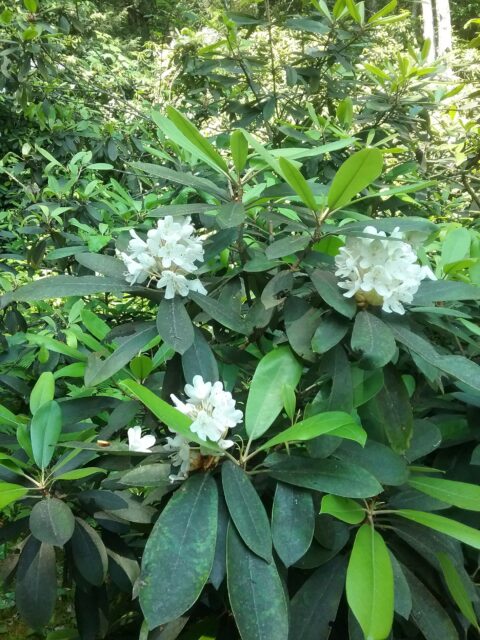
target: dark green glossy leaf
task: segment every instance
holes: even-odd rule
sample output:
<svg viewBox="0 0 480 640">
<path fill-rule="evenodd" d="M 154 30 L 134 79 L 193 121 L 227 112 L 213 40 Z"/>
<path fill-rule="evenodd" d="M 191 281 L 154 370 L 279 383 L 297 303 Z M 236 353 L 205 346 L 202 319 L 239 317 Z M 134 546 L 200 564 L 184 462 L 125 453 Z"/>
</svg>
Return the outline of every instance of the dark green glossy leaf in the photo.
<svg viewBox="0 0 480 640">
<path fill-rule="evenodd" d="M 294 254 L 306 248 L 311 240 L 310 236 L 304 235 L 298 235 L 294 236 L 288 236 L 275 241 L 266 247 L 265 253 L 268 260 L 273 260 Z"/>
<path fill-rule="evenodd" d="M 243 640 L 288 640 L 288 605 L 282 583 L 274 563 L 268 563 L 253 553 L 245 546 L 234 527 L 230 524 L 227 536 L 227 572 L 228 592 L 233 614 L 242 639 Z"/>
<path fill-rule="evenodd" d="M 159 305 L 156 323 L 158 332 L 166 344 L 173 348 L 177 352 L 181 354 L 185 353 L 191 346 L 194 340 L 194 330 L 193 325 L 182 300 L 177 296 L 170 300 L 163 299 Z"/>
<path fill-rule="evenodd" d="M 76 518 L 75 528 L 70 543 L 73 558 L 76 568 L 83 578 L 90 584 L 95 586 L 99 586 L 104 583 L 106 576 L 108 564 L 107 553 L 103 542 L 98 533 L 88 524 L 80 518 Z"/>
<path fill-rule="evenodd" d="M 282 483 L 278 483 L 276 488 L 272 512 L 272 536 L 275 549 L 278 555 L 286 567 L 291 566 L 305 555 L 312 541 L 315 522 L 315 512 L 311 493 L 303 489 Z"/>
<path fill-rule="evenodd" d="M 229 461 L 222 463 L 222 482 L 225 498 L 230 515 L 240 536 L 251 551 L 267 561 L 271 561 L 272 541 L 269 521 L 265 509 L 259 496 L 245 472 L 237 465 Z"/>
<path fill-rule="evenodd" d="M 26 542 L 21 552 L 17 568 L 15 600 L 21 616 L 32 629 L 40 629 L 49 622 L 54 610 L 56 599 L 56 568 L 55 553 L 52 546 L 38 541 L 33 537 L 29 537 Z"/>
<path fill-rule="evenodd" d="M 354 300 L 350 298 L 346 298 L 339 287 L 337 279 L 333 273 L 327 271 L 315 270 L 310 277 L 315 288 L 323 300 L 331 307 L 340 314 L 348 318 L 353 318 L 356 312 L 356 305 Z"/>
<path fill-rule="evenodd" d="M 94 353 L 89 357 L 87 367 L 85 371 L 85 385 L 89 387 L 94 387 L 109 379 L 129 363 L 150 341 L 156 337 L 157 333 L 155 326 L 149 323 L 123 341 L 121 345 L 110 355 L 106 359 L 101 359 L 99 355 Z"/>
<path fill-rule="evenodd" d="M 182 366 L 185 380 L 190 383 L 195 375 L 201 375 L 205 381 L 216 382 L 219 378 L 218 366 L 213 352 L 200 329 L 194 327 L 194 339 L 192 345 L 182 354 Z"/>
<path fill-rule="evenodd" d="M 417 577 L 403 565 L 402 569 L 406 576 L 412 595 L 412 607 L 411 618 L 418 628 L 426 640 L 459 640 L 459 636 L 450 618 L 443 607 Z"/>
<path fill-rule="evenodd" d="M 369 438 L 363 447 L 354 442 L 343 442 L 340 448 L 336 450 L 335 456 L 342 460 L 352 462 L 361 466 L 370 472 L 382 485 L 399 486 L 407 482 L 409 474 L 405 460 L 398 454 L 388 447 Z"/>
<path fill-rule="evenodd" d="M 47 544 L 62 547 L 72 537 L 75 526 L 75 519 L 70 508 L 66 503 L 59 499 L 50 497 L 37 502 L 34 506 L 30 515 L 29 524 L 32 535 L 38 540 Z"/>
<path fill-rule="evenodd" d="M 389 327 L 374 315 L 363 310 L 356 316 L 351 339 L 351 346 L 354 351 L 359 351 L 361 355 L 360 365 L 367 369 L 373 369 L 383 367 L 390 362 L 396 351 L 396 344 L 392 333 Z"/>
<path fill-rule="evenodd" d="M 336 617 L 339 604 L 344 588 L 346 565 L 344 558 L 337 557 L 315 571 L 297 592 L 291 601 L 290 612 L 290 631 L 289 640 L 325 640 L 329 637 L 332 624 Z"/>
<path fill-rule="evenodd" d="M 301 357 L 312 362 L 315 358 L 311 346 L 312 338 L 319 323 L 321 314 L 319 310 L 314 308 L 302 299 L 294 296 L 288 297 L 284 306 L 284 316 L 285 328 L 291 348 Z"/>
<path fill-rule="evenodd" d="M 189 297 L 206 313 L 222 325 L 237 333 L 248 335 L 250 332 L 250 328 L 244 320 L 231 308 L 226 306 L 219 301 L 206 295 L 204 295 L 191 291 Z"/>
<path fill-rule="evenodd" d="M 392 553 L 390 553 L 390 558 L 392 565 L 394 584 L 394 610 L 406 620 L 408 620 L 410 616 L 412 608 L 412 598 L 410 589 L 404 573 L 403 573 L 401 565 Z"/>
<path fill-rule="evenodd" d="M 190 608 L 198 598 L 211 572 L 214 557 L 217 532 L 218 497 L 216 484 L 208 474 L 199 474 L 191 477 L 177 490 L 159 517 L 151 533 L 146 545 L 142 561 L 140 591 L 140 603 L 149 628 L 152 629 L 177 618 Z"/>
<path fill-rule="evenodd" d="M 379 433 L 384 434 L 395 452 L 402 454 L 407 451 L 412 437 L 413 427 L 413 413 L 408 392 L 400 375 L 393 366 L 384 367 L 384 387 L 364 406 Z"/>
<path fill-rule="evenodd" d="M 320 318 L 318 326 L 313 336 L 311 344 L 312 349 L 315 353 L 324 354 L 339 343 L 347 333 L 350 327 L 349 322 L 344 318 L 334 313 L 325 314 Z"/>
<path fill-rule="evenodd" d="M 14 301 L 30 302 L 52 298 L 68 297 L 73 295 L 78 296 L 90 295 L 103 292 L 121 293 L 133 289 L 126 281 L 122 281 L 118 279 L 89 276 L 76 277 L 72 276 L 53 276 L 34 281 L 6 294 L 0 298 L 0 308 L 4 307 Z"/>
<path fill-rule="evenodd" d="M 302 487 L 345 497 L 358 498 L 372 497 L 382 492 L 382 487 L 370 473 L 358 465 L 330 459 L 311 459 L 298 456 L 278 456 L 277 461 L 269 469 L 269 475 L 277 480 Z"/>
</svg>

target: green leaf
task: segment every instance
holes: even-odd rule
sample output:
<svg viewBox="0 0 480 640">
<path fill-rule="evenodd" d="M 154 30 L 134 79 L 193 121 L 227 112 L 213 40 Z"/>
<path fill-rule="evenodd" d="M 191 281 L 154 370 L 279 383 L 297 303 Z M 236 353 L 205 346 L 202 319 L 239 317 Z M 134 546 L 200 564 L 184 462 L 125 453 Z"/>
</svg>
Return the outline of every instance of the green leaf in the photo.
<svg viewBox="0 0 480 640">
<path fill-rule="evenodd" d="M 30 429 L 31 433 L 31 440 L 33 456 L 36 464 L 43 470 L 48 466 L 53 456 L 54 451 L 54 447 L 57 443 L 62 429 L 62 416 L 59 404 L 55 401 L 51 401 L 42 405 L 33 416 Z"/>
<path fill-rule="evenodd" d="M 195 375 L 201 375 L 205 381 L 216 382 L 219 378 L 218 366 L 213 352 L 200 329 L 194 327 L 194 339 L 192 345 L 182 354 L 182 367 L 185 380 L 190 383 Z"/>
<path fill-rule="evenodd" d="M 80 518 L 76 518 L 74 532 L 70 542 L 71 551 L 76 568 L 84 579 L 90 584 L 95 586 L 99 586 L 103 584 L 107 575 L 108 559 L 106 549 L 102 540 L 97 532 L 88 524 Z"/>
<path fill-rule="evenodd" d="M 34 14 L 37 10 L 38 6 L 37 0 L 23 0 L 25 8 L 30 12 Z"/>
<path fill-rule="evenodd" d="M 313 193 L 309 185 L 301 173 L 290 161 L 283 157 L 279 157 L 278 162 L 282 177 L 299 197 L 306 206 L 313 211 L 318 211 L 318 206 Z"/>
<path fill-rule="evenodd" d="M 32 535 L 27 540 L 21 552 L 16 573 L 16 581 L 15 602 L 21 616 L 32 629 L 40 629 L 48 623 L 53 613 L 56 600 L 57 583 L 55 552 L 52 546 L 38 541 Z"/>
<path fill-rule="evenodd" d="M 233 162 L 238 175 L 242 173 L 247 163 L 248 151 L 248 143 L 241 130 L 234 130 L 230 136 L 230 146 Z"/>
<path fill-rule="evenodd" d="M 179 617 L 195 603 L 208 579 L 213 563 L 217 531 L 218 494 L 215 482 L 208 474 L 198 474 L 192 476 L 177 490 L 161 513 L 147 541 L 143 555 L 140 582 L 140 604 L 149 628 L 153 629 Z"/>
<path fill-rule="evenodd" d="M 409 619 L 412 608 L 412 598 L 409 586 L 404 573 L 400 564 L 393 554 L 390 551 L 390 558 L 392 565 L 394 580 L 394 606 L 395 612 L 402 616 L 405 620 Z"/>
<path fill-rule="evenodd" d="M 234 527 L 230 524 L 227 535 L 227 575 L 228 593 L 233 614 L 242 639 L 243 640 L 288 640 L 288 605 L 282 583 L 274 562 L 267 563 L 248 549 L 243 543 Z"/>
<path fill-rule="evenodd" d="M 33 388 L 29 400 L 31 414 L 34 415 L 42 405 L 54 399 L 55 387 L 55 380 L 54 375 L 50 372 L 43 372 L 38 379 Z"/>
<path fill-rule="evenodd" d="M 315 523 L 315 512 L 311 493 L 303 489 L 277 482 L 272 512 L 272 537 L 275 550 L 285 566 L 289 567 L 297 562 L 308 550 L 312 542 Z M 293 530 L 296 535 L 291 535 Z"/>
<path fill-rule="evenodd" d="M 356 443 L 352 442 L 343 442 L 340 448 L 336 450 L 335 455 L 339 459 L 357 464 L 369 471 L 382 485 L 400 486 L 407 482 L 409 473 L 405 459 L 390 448 L 370 438 L 369 438 L 363 447 Z"/>
<path fill-rule="evenodd" d="M 244 222 L 245 218 L 246 218 L 245 207 L 242 202 L 230 202 L 224 204 L 220 207 L 216 216 L 215 217 L 215 221 L 220 229 L 227 229 L 237 227 Z"/>
<path fill-rule="evenodd" d="M 284 317 L 285 329 L 291 348 L 301 357 L 309 361 L 314 361 L 315 357 L 311 348 L 312 338 L 320 320 L 321 312 L 313 307 L 301 298 L 294 296 L 289 296 L 286 301 L 284 307 Z"/>
<path fill-rule="evenodd" d="M 406 567 L 402 565 L 402 569 L 408 581 L 412 597 L 412 606 L 411 619 L 418 628 L 426 640 L 458 640 L 459 636 L 453 623 L 443 607 L 423 584 Z"/>
<path fill-rule="evenodd" d="M 297 423 L 283 431 L 269 440 L 258 449 L 264 450 L 280 444 L 298 441 L 307 441 L 322 435 L 336 436 L 342 438 L 347 438 L 364 445 L 367 437 L 367 435 L 360 425 L 347 413 L 338 411 L 340 412 L 326 412 L 317 414 Z"/>
<path fill-rule="evenodd" d="M 90 270 L 112 278 L 118 281 L 122 281 L 125 277 L 126 269 L 125 265 L 122 260 L 119 259 L 112 256 L 94 253 L 81 252 L 75 255 L 75 258 L 78 263 Z"/>
<path fill-rule="evenodd" d="M 247 324 L 235 311 L 232 307 L 228 307 L 220 301 L 205 295 L 190 291 L 189 298 L 193 300 L 202 310 L 222 325 L 235 332 L 246 335 L 250 334 L 250 328 Z"/>
<path fill-rule="evenodd" d="M 75 526 L 75 519 L 71 510 L 67 504 L 61 500 L 52 497 L 48 497 L 36 503 L 31 512 L 29 520 L 29 524 L 32 535 L 39 541 L 50 545 L 62 547 L 72 537 Z"/>
<path fill-rule="evenodd" d="M 339 343 L 347 333 L 350 327 L 348 321 L 344 318 L 332 312 L 332 313 L 322 315 L 319 321 L 319 324 L 313 336 L 311 344 L 312 350 L 316 353 L 322 354 L 327 352 Z"/>
<path fill-rule="evenodd" d="M 392 332 L 387 325 L 374 315 L 365 311 L 361 311 L 356 316 L 351 339 L 351 346 L 353 350 L 361 352 L 360 366 L 366 369 L 370 369 L 381 368 L 391 361 L 396 352 L 396 343 Z"/>
<path fill-rule="evenodd" d="M 214 196 L 223 201 L 230 201 L 230 194 L 225 190 L 219 187 L 213 182 L 207 179 L 189 173 L 172 170 L 166 167 L 149 163 L 139 162 L 133 162 L 131 166 L 153 177 L 160 178 L 169 182 L 175 182 L 191 188 L 206 192 Z"/>
<path fill-rule="evenodd" d="M 446 503 L 460 508 L 475 511 L 480 511 L 480 487 L 477 485 L 461 482 L 425 476 L 420 476 L 409 479 L 409 485 L 421 492 Z"/>
<path fill-rule="evenodd" d="M 164 401 L 147 388 L 132 380 L 125 380 L 119 383 L 120 387 L 126 390 L 142 403 L 163 423 L 171 430 L 184 436 L 189 440 L 201 445 L 214 451 L 220 451 L 219 446 L 213 442 L 206 442 L 202 440 L 194 433 L 189 429 L 192 421 L 189 417 L 182 413 L 177 409 Z"/>
<path fill-rule="evenodd" d="M 132 359 L 129 366 L 130 370 L 137 379 L 141 381 L 145 380 L 153 370 L 153 363 L 151 358 L 144 355 L 140 355 Z"/>
<path fill-rule="evenodd" d="M 156 327 L 149 324 L 137 332 L 126 338 L 118 348 L 110 355 L 106 359 L 102 360 L 98 354 L 90 354 L 85 372 L 85 385 L 88 387 L 94 387 L 109 379 L 129 363 L 157 334 Z"/>
<path fill-rule="evenodd" d="M 192 322 L 185 308 L 183 301 L 177 296 L 170 300 L 162 299 L 159 306 L 156 322 L 157 329 L 159 334 L 167 345 L 171 347 L 181 354 L 185 353 L 192 344 L 194 339 L 194 332 Z"/>
<path fill-rule="evenodd" d="M 269 475 L 279 481 L 314 490 L 345 497 L 358 498 L 372 497 L 382 492 L 382 487 L 374 477 L 363 468 L 351 463 L 330 459 L 314 459 L 297 456 L 275 455 L 275 462 L 269 467 Z"/>
<path fill-rule="evenodd" d="M 2 509 L 6 506 L 22 498 L 28 493 L 28 489 L 26 487 L 16 484 L 4 482 L 0 482 L 0 509 Z"/>
<path fill-rule="evenodd" d="M 201 152 L 201 157 L 208 157 L 212 162 L 214 167 L 218 167 L 221 171 L 228 175 L 228 167 L 225 161 L 209 142 L 201 135 L 197 128 L 178 111 L 173 107 L 167 106 L 167 114 L 169 119 L 187 141 L 193 145 Z M 177 143 L 184 146 L 184 139 Z M 190 152 L 190 144 L 185 149 Z"/>
<path fill-rule="evenodd" d="M 328 194 L 328 206 L 330 210 L 342 208 L 352 200 L 354 196 L 368 186 L 381 175 L 383 167 L 383 154 L 379 149 L 375 148 L 364 149 L 355 153 L 351 156 L 341 165 L 334 178 Z"/>
<path fill-rule="evenodd" d="M 423 280 L 413 300 L 412 305 L 419 306 L 429 306 L 436 302 L 455 302 L 465 300 L 480 300 L 480 286 L 464 282 L 441 280 L 432 281 L 430 280 Z"/>
<path fill-rule="evenodd" d="M 397 5 L 397 0 L 392 0 L 383 7 L 369 18 L 368 23 L 373 23 L 377 21 L 381 18 L 391 13 L 396 9 Z"/>
<path fill-rule="evenodd" d="M 308 32 L 306 33 L 324 34 L 328 33 L 330 29 L 324 22 L 306 18 L 294 18 L 286 20 L 285 24 L 286 27 L 293 29 Z"/>
<path fill-rule="evenodd" d="M 371 418 L 375 423 L 376 428 L 385 434 L 391 446 L 396 453 L 403 454 L 408 450 L 413 432 L 413 412 L 407 389 L 401 377 L 394 366 L 388 366 L 383 369 L 384 377 L 384 386 L 365 406 L 367 407 Z"/>
<path fill-rule="evenodd" d="M 470 247 L 473 235 L 469 230 L 463 227 L 455 229 L 447 234 L 442 244 L 440 264 L 444 267 L 449 264 L 459 261 L 470 255 Z"/>
<path fill-rule="evenodd" d="M 132 288 L 127 282 L 116 279 L 103 277 L 91 276 L 73 277 L 75 276 L 53 276 L 36 280 L 17 289 L 7 293 L 0 297 L 0 309 L 14 301 L 30 302 L 52 298 L 59 298 L 73 296 L 82 296 L 105 292 L 119 293 L 131 290 Z"/>
<path fill-rule="evenodd" d="M 311 240 L 310 236 L 306 235 L 290 235 L 275 241 L 266 247 L 265 255 L 270 260 L 275 260 L 275 259 L 291 255 L 306 248 Z"/>
<path fill-rule="evenodd" d="M 336 311 L 349 319 L 353 318 L 356 312 L 356 304 L 354 300 L 350 298 L 346 298 L 339 287 L 337 278 L 331 272 L 316 270 L 311 273 L 310 278 L 315 288 L 323 300 Z"/>
<path fill-rule="evenodd" d="M 413 510 L 402 509 L 395 511 L 395 515 L 402 517 L 435 530 L 439 532 L 452 537 L 460 541 L 477 549 L 480 549 L 480 531 L 476 529 L 453 520 L 436 514 Z"/>
<path fill-rule="evenodd" d="M 452 597 L 462 613 L 469 622 L 478 630 L 480 629 L 476 615 L 472 605 L 471 599 L 453 562 L 448 554 L 440 552 L 437 555 L 445 581 Z"/>
<path fill-rule="evenodd" d="M 169 462 L 167 463 L 142 464 L 122 474 L 119 480 L 122 484 L 132 486 L 169 486 L 169 477 L 171 470 L 171 466 Z"/>
<path fill-rule="evenodd" d="M 229 512 L 237 530 L 244 542 L 251 551 L 268 562 L 272 560 L 272 541 L 269 520 L 261 500 L 246 473 L 237 465 L 229 461 L 222 463 L 222 482 L 225 498 Z"/>
<path fill-rule="evenodd" d="M 365 524 L 357 531 L 347 570 L 346 583 L 347 601 L 365 636 L 370 640 L 384 640 L 389 636 L 393 622 L 394 608 L 394 594 L 393 571 L 388 550 L 380 534 L 370 524 Z"/>
<path fill-rule="evenodd" d="M 87 467 L 80 469 L 76 469 L 57 474 L 55 472 L 54 477 L 55 481 L 61 480 L 62 481 L 67 481 L 78 480 L 98 474 L 104 474 L 106 473 L 105 469 L 100 468 L 96 467 Z M 102 449 L 98 446 L 98 450 Z"/>
<path fill-rule="evenodd" d="M 365 518 L 365 510 L 354 500 L 333 495 L 325 495 L 322 499 L 320 513 L 332 515 L 338 519 L 349 524 L 360 524 Z"/>
<path fill-rule="evenodd" d="M 335 620 L 340 601 L 344 588 L 346 564 L 344 558 L 338 556 L 331 561 L 316 570 L 304 583 L 296 593 L 291 602 L 290 613 L 290 631 L 289 640 L 316 640 L 329 638 L 332 620 Z"/>
<path fill-rule="evenodd" d="M 288 347 L 280 347 L 269 352 L 261 359 L 257 366 L 251 383 L 246 406 L 245 417 L 245 426 L 247 432 L 254 440 L 265 433 L 280 413 L 283 407 L 282 389 L 284 385 L 289 384 L 294 390 L 300 379 L 302 367 Z"/>
</svg>

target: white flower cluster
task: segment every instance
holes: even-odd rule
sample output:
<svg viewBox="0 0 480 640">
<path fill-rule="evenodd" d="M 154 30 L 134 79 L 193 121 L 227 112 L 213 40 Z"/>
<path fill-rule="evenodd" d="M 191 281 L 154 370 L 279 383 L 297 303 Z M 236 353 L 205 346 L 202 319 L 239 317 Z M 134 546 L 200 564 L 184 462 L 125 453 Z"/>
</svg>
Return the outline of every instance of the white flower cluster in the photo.
<svg viewBox="0 0 480 640">
<path fill-rule="evenodd" d="M 346 290 L 345 297 L 356 297 L 374 305 L 381 305 L 384 312 L 404 314 L 405 310 L 402 303 L 410 304 L 424 278 L 436 279 L 429 267 L 418 265 L 416 253 L 405 240 L 398 227 L 393 230 L 388 240 L 385 232 L 379 231 L 372 226 L 366 226 L 363 233 L 376 237 L 349 237 L 335 258 L 336 268 L 335 275 L 346 279 L 338 285 Z"/>
<path fill-rule="evenodd" d="M 187 296 L 190 290 L 203 294 L 207 293 L 199 279 L 187 279 L 186 275 L 194 273 L 198 268 L 195 263 L 204 261 L 204 253 L 201 240 L 194 236 L 195 229 L 190 223 L 189 217 L 174 221 L 173 216 L 168 216 L 158 221 L 157 227 L 148 231 L 146 241 L 142 240 L 134 230 L 129 231 L 132 237 L 125 252 L 120 252 L 119 256 L 127 267 L 126 278 L 130 284 L 142 283 L 146 281 L 156 280 L 156 286 L 160 289 L 165 289 L 165 299 L 172 299 L 176 295 Z"/>
<path fill-rule="evenodd" d="M 200 374 L 193 377 L 193 384 L 187 384 L 184 390 L 189 399 L 184 403 L 172 394 L 171 398 L 177 408 L 193 420 L 189 430 L 198 435 L 201 440 L 216 442 L 221 448 L 226 449 L 232 446 L 234 442 L 225 438 L 229 429 L 234 428 L 243 419 L 243 412 L 235 408 L 236 404 L 230 392 L 224 391 L 222 382 L 205 382 Z M 174 452 L 171 458 L 173 465 L 180 467 L 178 474 L 171 476 L 171 480 L 184 479 L 200 454 L 196 451 L 192 451 L 188 439 L 181 435 L 177 434 L 172 438 L 167 438 L 166 450 Z"/>
</svg>

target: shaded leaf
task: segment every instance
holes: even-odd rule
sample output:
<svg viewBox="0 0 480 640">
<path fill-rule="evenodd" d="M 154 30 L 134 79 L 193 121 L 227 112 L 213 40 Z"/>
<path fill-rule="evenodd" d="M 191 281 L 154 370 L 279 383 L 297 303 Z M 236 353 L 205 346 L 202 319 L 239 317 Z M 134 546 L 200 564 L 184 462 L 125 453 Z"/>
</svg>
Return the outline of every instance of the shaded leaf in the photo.
<svg viewBox="0 0 480 640">
<path fill-rule="evenodd" d="M 272 537 L 275 550 L 285 566 L 289 567 L 305 555 L 312 541 L 315 522 L 315 512 L 311 493 L 303 489 L 277 482 L 272 512 Z M 295 534 L 291 535 L 294 530 Z"/>
<path fill-rule="evenodd" d="M 160 302 L 156 322 L 157 329 L 159 334 L 167 345 L 171 347 L 181 354 L 185 353 L 191 346 L 194 340 L 194 328 L 191 320 L 185 308 L 183 301 L 177 296 L 170 300 L 164 299 Z"/>
<path fill-rule="evenodd" d="M 153 629 L 180 616 L 192 606 L 199 596 L 211 572 L 214 556 L 217 531 L 217 521 L 218 499 L 216 484 L 208 474 L 193 475 L 176 491 L 156 522 L 145 547 L 142 561 L 140 591 L 140 603 L 149 628 Z"/>
<path fill-rule="evenodd" d="M 30 515 L 29 524 L 32 535 L 38 540 L 47 544 L 62 547 L 72 537 L 75 526 L 75 519 L 69 506 L 63 501 L 53 497 L 49 497 L 37 502 L 34 506 Z"/>
<path fill-rule="evenodd" d="M 268 517 L 259 496 L 245 472 L 237 465 L 229 461 L 222 463 L 222 483 L 226 502 L 231 517 L 239 534 L 250 550 L 268 562 L 271 561 L 272 540 Z"/>
<path fill-rule="evenodd" d="M 288 607 L 282 583 L 274 563 L 267 563 L 248 549 L 241 540 L 234 527 L 230 524 L 227 535 L 227 572 L 228 592 L 233 614 L 241 636 L 243 640 L 288 640 Z"/>
</svg>

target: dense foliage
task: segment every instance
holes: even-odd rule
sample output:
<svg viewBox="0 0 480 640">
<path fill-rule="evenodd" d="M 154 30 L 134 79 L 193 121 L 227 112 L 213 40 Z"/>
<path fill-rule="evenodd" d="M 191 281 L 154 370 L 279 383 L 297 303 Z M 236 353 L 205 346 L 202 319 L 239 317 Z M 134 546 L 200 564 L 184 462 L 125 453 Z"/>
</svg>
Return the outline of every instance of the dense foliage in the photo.
<svg viewBox="0 0 480 640">
<path fill-rule="evenodd" d="M 427 64 L 428 44 L 417 47 L 410 7 L 348 0 L 221 5 L 157 2 L 108 3 L 27 0 L 0 4 L 3 49 L 0 70 L 1 335 L 0 340 L 0 536 L 6 633 L 12 638 L 28 636 L 13 626 L 12 606 L 29 629 L 50 640 L 236 638 L 244 640 L 453 639 L 478 637 L 480 539 L 479 349 L 480 251 L 478 181 L 479 140 L 472 80 L 477 67 L 464 68 L 459 60 L 475 59 L 474 49 L 457 50 L 455 60 Z"/>
</svg>

